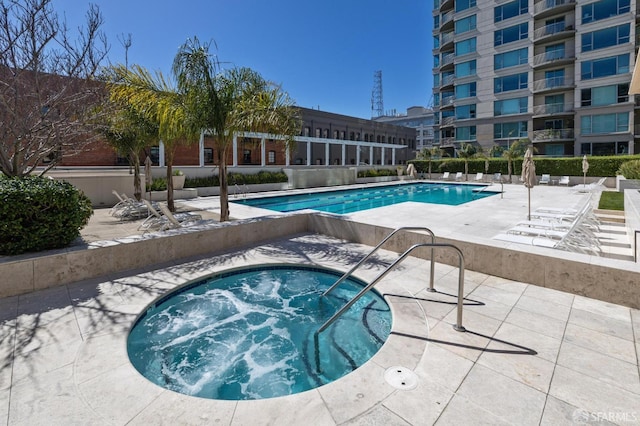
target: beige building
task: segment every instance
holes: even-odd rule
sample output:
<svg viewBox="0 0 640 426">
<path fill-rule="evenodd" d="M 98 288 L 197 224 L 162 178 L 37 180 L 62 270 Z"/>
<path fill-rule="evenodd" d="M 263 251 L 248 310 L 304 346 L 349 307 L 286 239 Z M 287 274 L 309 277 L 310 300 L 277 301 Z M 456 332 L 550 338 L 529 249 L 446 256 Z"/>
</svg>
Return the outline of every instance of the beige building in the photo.
<svg viewBox="0 0 640 426">
<path fill-rule="evenodd" d="M 629 92 L 636 55 L 637 4 L 635 0 L 541 0 L 490 1 L 486 0 L 435 0 L 433 12 L 434 26 L 434 109 L 436 125 L 436 141 L 444 148 L 457 148 L 463 143 L 479 144 L 487 149 L 496 144 L 506 147 L 515 140 L 527 138 L 535 145 L 538 155 L 557 156 L 631 154 L 640 152 L 640 147 L 635 129 L 640 129 L 640 118 L 636 118 L 635 98 Z"/>
</svg>

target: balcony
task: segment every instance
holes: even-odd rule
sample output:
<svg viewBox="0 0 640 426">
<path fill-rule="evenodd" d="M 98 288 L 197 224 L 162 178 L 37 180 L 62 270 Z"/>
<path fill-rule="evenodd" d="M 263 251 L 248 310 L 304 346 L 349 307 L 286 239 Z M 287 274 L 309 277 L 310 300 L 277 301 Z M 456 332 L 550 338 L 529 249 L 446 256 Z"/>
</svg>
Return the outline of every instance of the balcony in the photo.
<svg viewBox="0 0 640 426">
<path fill-rule="evenodd" d="M 533 130 L 533 143 L 540 142 L 559 141 L 574 140 L 574 129 L 545 129 L 541 130 Z"/>
<path fill-rule="evenodd" d="M 452 86 L 454 83 L 455 79 L 455 75 L 453 74 L 448 74 L 450 75 L 443 76 L 440 88 L 443 89 L 448 86 Z"/>
<path fill-rule="evenodd" d="M 551 91 L 564 90 L 569 89 L 574 87 L 574 80 L 573 76 L 558 76 L 560 77 L 555 77 L 539 80 L 534 81 L 533 86 L 533 92 L 536 93 L 547 91 Z"/>
<path fill-rule="evenodd" d="M 441 127 L 452 127 L 455 121 L 455 117 L 454 116 L 450 116 L 448 117 L 444 117 L 442 120 Z"/>
<path fill-rule="evenodd" d="M 441 109 L 444 108 L 453 107 L 455 100 L 455 96 L 451 95 L 452 96 L 447 96 L 442 98 L 441 103 Z"/>
<path fill-rule="evenodd" d="M 564 51 L 558 50 L 560 51 L 553 51 L 547 52 L 534 56 L 533 61 L 533 67 L 538 68 L 548 66 L 555 66 L 571 62 L 575 60 L 575 52 L 571 51 L 570 52 Z"/>
<path fill-rule="evenodd" d="M 454 5 L 454 0 L 440 0 L 440 6 L 439 10 L 442 11 L 453 9 Z"/>
<path fill-rule="evenodd" d="M 543 18 L 552 15 L 575 9 L 576 0 L 542 0 L 534 3 L 534 18 Z"/>
<path fill-rule="evenodd" d="M 441 44 L 440 49 L 445 49 L 449 47 L 449 45 L 453 43 L 454 37 L 454 32 L 452 31 L 453 32 L 442 33 L 441 36 L 441 41 L 440 39 Z"/>
<path fill-rule="evenodd" d="M 534 42 L 548 42 L 572 36 L 574 35 L 575 31 L 573 24 L 569 23 L 561 22 L 557 22 L 559 23 L 550 24 L 537 29 L 534 32 Z"/>
<path fill-rule="evenodd" d="M 561 104 L 555 103 L 557 104 L 553 104 L 535 105 L 533 108 L 533 117 L 548 115 L 552 115 L 572 113 L 574 112 L 574 107 L 572 103 Z"/>
<path fill-rule="evenodd" d="M 440 28 L 441 32 L 445 26 L 446 25 L 451 22 L 453 22 L 454 12 L 455 11 L 449 11 L 441 16 Z"/>
</svg>

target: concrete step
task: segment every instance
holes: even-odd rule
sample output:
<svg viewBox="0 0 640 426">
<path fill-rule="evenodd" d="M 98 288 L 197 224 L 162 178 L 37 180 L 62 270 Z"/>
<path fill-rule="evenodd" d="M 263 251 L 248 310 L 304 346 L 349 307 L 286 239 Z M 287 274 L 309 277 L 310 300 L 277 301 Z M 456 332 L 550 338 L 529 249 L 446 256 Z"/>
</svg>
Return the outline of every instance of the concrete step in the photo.
<svg viewBox="0 0 640 426">
<path fill-rule="evenodd" d="M 608 210 L 594 209 L 594 213 L 598 219 L 602 222 L 617 223 L 624 224 L 625 220 L 624 211 L 612 210 Z"/>
</svg>

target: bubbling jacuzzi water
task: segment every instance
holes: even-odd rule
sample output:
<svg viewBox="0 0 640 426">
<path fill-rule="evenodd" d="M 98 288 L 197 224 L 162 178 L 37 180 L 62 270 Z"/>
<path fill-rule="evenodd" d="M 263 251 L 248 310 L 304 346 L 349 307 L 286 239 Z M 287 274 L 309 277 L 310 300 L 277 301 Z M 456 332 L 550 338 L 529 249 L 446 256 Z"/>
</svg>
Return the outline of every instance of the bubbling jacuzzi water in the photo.
<svg viewBox="0 0 640 426">
<path fill-rule="evenodd" d="M 347 280 L 325 298 L 320 295 L 339 278 L 340 274 L 330 270 L 296 265 L 254 267 L 216 275 L 185 286 L 160 299 L 145 311 L 133 326 L 128 338 L 128 351 L 131 362 L 140 373 L 156 384 L 179 393 L 214 399 L 236 400 L 269 398 L 302 392 L 333 381 L 351 372 L 368 360 L 380 349 L 391 329 L 391 314 L 387 304 L 376 292 L 369 292 L 320 335 L 318 349 L 314 343 L 314 334 L 325 321 L 362 289 L 364 283 L 354 279 Z M 314 355 L 319 350 L 321 370 L 316 367 Z"/>
</svg>

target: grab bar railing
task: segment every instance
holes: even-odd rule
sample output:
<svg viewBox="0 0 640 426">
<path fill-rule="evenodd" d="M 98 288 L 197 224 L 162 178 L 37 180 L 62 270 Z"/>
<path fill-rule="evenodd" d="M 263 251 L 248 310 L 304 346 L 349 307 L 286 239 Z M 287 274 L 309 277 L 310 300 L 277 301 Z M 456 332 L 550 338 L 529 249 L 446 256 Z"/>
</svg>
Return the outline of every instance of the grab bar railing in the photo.
<svg viewBox="0 0 640 426">
<path fill-rule="evenodd" d="M 412 246 L 408 249 L 369 284 L 364 288 L 337 312 L 324 323 L 314 334 L 315 355 L 316 369 L 320 373 L 319 335 L 332 324 L 363 296 L 368 292 L 382 279 L 400 263 L 415 249 L 421 247 L 429 247 L 436 248 L 441 247 L 452 248 L 457 252 L 459 259 L 459 272 L 457 304 L 457 311 L 456 324 L 452 325 L 456 331 L 465 332 L 466 330 L 462 324 L 464 293 L 464 272 L 465 266 L 463 253 L 459 248 L 451 244 L 441 243 L 420 243 Z"/>
<path fill-rule="evenodd" d="M 397 233 L 401 231 L 416 230 L 426 231 L 431 237 L 431 243 L 435 245 L 435 234 L 429 229 L 425 227 L 407 227 L 401 227 L 394 230 L 386 237 L 370 252 L 348 271 L 344 274 L 330 287 L 321 295 L 326 296 L 351 275 L 358 268 L 367 260 L 382 246 Z M 431 254 L 430 285 L 428 291 L 435 292 L 434 283 L 435 267 L 434 252 L 432 247 Z"/>
</svg>

